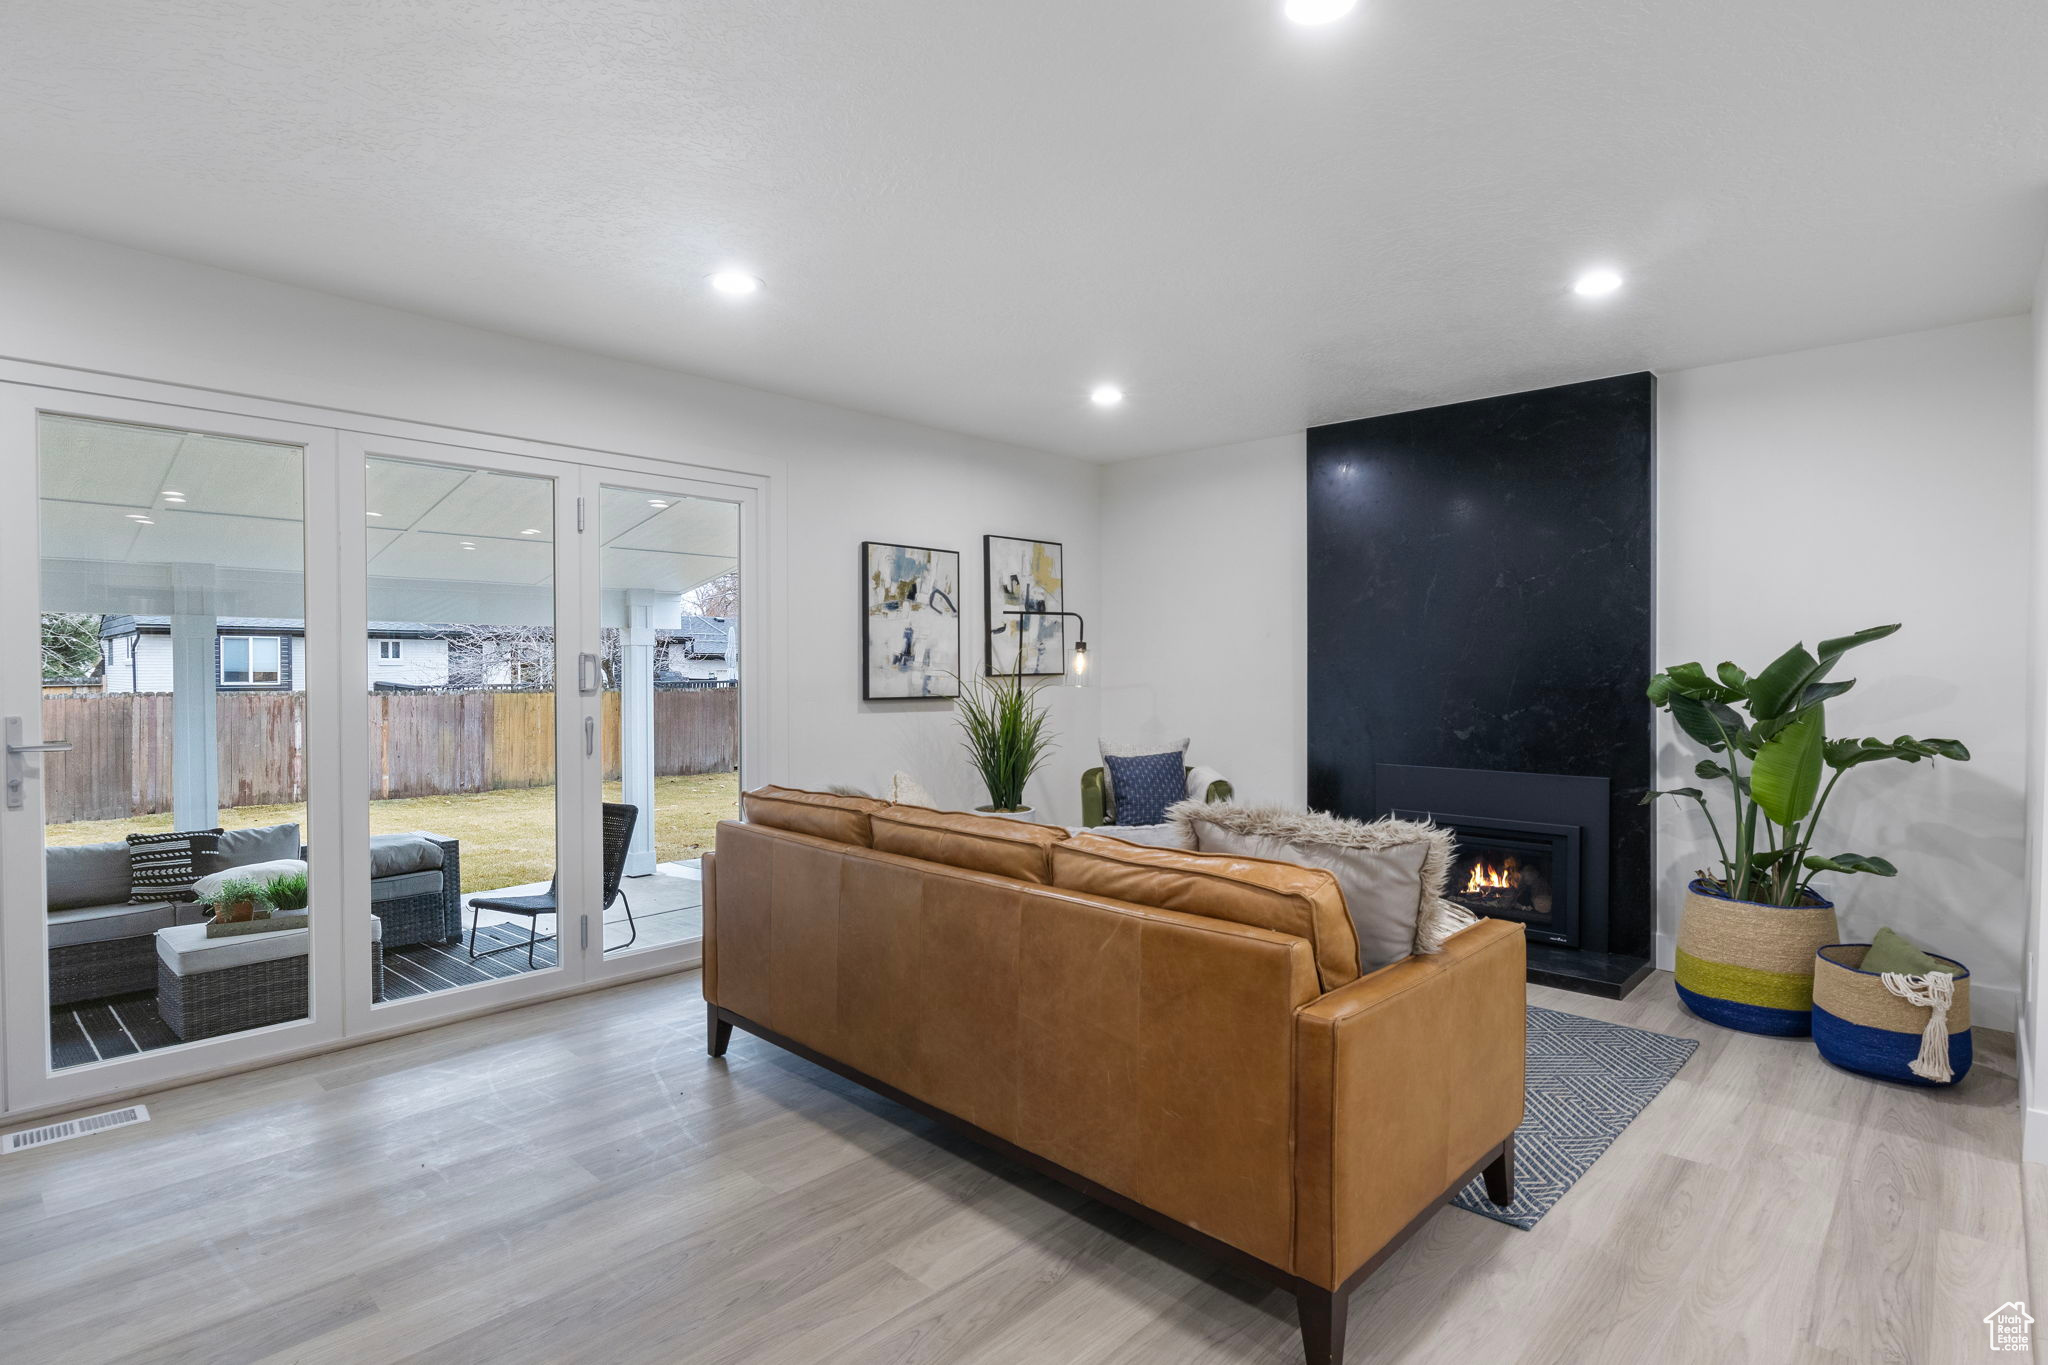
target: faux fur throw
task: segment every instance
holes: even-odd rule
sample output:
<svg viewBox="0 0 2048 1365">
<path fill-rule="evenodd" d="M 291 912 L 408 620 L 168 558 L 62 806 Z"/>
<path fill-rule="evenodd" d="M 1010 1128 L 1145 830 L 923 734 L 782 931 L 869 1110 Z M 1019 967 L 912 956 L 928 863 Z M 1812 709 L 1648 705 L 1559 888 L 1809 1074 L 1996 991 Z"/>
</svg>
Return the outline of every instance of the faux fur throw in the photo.
<svg viewBox="0 0 2048 1365">
<path fill-rule="evenodd" d="M 1442 898 L 1456 844 L 1451 832 L 1432 824 L 1388 818 L 1369 822 L 1280 806 L 1253 806 L 1185 801 L 1167 810 L 1168 820 L 1181 827 L 1191 847 L 1204 847 L 1200 834 L 1204 825 L 1246 836 L 1264 837 L 1295 845 L 1383 853 L 1423 843 L 1424 852 L 1420 870 L 1422 910 L 1415 923 L 1413 952 L 1426 955 L 1440 952 L 1448 938 L 1478 921 L 1472 913 Z"/>
</svg>

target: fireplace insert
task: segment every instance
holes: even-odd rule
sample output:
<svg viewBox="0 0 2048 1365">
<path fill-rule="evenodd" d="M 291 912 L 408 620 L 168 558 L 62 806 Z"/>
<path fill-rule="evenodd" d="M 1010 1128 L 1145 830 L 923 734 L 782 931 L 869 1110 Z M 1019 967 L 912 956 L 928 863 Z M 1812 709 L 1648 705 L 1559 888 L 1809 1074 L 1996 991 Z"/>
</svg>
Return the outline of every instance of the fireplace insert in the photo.
<svg viewBox="0 0 2048 1365">
<path fill-rule="evenodd" d="M 1559 826 L 1555 833 L 1500 830 L 1498 823 L 1439 816 L 1439 821 L 1456 826 L 1458 847 L 1446 885 L 1446 898 L 1478 915 L 1523 921 L 1533 936 L 1560 943 L 1576 943 L 1576 832 Z"/>
</svg>

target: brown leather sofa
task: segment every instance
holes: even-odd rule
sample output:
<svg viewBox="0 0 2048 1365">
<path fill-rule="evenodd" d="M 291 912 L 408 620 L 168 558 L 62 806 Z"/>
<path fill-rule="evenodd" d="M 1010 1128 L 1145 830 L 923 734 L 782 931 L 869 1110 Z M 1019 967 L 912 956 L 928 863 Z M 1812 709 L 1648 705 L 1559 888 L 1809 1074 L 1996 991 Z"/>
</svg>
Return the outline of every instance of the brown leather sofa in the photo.
<svg viewBox="0 0 2048 1365">
<path fill-rule="evenodd" d="M 1296 1296 L 1308 1360 L 1342 1362 L 1347 1298 L 1353 1287 L 1477 1173 L 1497 1204 L 1512 1199 L 1512 1135 L 1524 1112 L 1524 947 L 1520 926 L 1489 919 L 1454 936 L 1443 951 L 1358 975 L 1356 941 L 1333 877 L 1321 869 L 1131 845 L 1096 834 L 773 788 L 747 794 L 747 823 L 725 822 L 704 865 L 705 987 L 713 1057 L 723 1055 L 734 1025 L 948 1123 L 1014 1159 L 1176 1235 Z"/>
</svg>

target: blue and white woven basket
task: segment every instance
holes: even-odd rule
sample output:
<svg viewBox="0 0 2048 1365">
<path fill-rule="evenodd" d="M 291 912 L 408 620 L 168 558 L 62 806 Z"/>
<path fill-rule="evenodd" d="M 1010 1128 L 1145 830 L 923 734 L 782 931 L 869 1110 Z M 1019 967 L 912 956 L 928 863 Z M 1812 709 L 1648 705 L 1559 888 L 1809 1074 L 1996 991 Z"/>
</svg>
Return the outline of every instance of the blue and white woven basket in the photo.
<svg viewBox="0 0 2048 1365">
<path fill-rule="evenodd" d="M 1942 987 L 1940 974 L 1912 977 L 1864 972 L 1860 966 L 1870 944 L 1832 944 L 1816 952 L 1813 985 L 1812 1036 L 1822 1056 L 1841 1068 L 1880 1079 L 1922 1086 L 1953 1085 L 1966 1075 L 1973 1062 L 1968 968 L 1953 960 L 1930 954 L 1950 969 L 1948 984 Z"/>
</svg>

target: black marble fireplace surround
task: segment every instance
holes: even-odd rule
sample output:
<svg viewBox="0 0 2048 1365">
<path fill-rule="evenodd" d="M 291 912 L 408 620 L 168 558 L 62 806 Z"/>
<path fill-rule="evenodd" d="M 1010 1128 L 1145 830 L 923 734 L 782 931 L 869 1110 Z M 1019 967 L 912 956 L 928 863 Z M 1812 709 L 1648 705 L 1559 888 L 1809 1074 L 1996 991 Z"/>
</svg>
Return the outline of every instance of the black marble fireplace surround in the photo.
<svg viewBox="0 0 2048 1365">
<path fill-rule="evenodd" d="M 1603 994 L 1623 993 L 1648 971 L 1652 925 L 1650 811 L 1638 803 L 1653 779 L 1651 710 L 1642 690 L 1651 671 L 1654 377 L 1643 373 L 1315 428 L 1308 431 L 1308 761 L 1310 805 L 1361 819 L 1440 804 L 1381 790 L 1383 766 L 1606 779 L 1606 822 L 1595 848 L 1586 834 L 1576 946 L 1531 929 L 1531 978 Z M 1532 825 L 1573 825 L 1556 805 L 1550 817 L 1522 814 Z M 1605 880 L 1597 919 L 1587 903 L 1596 870 Z"/>
</svg>

